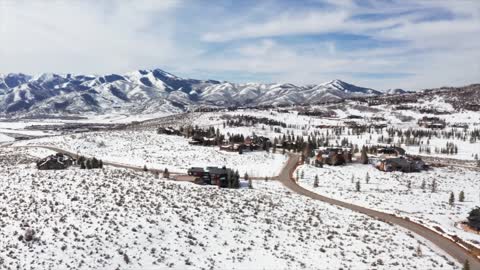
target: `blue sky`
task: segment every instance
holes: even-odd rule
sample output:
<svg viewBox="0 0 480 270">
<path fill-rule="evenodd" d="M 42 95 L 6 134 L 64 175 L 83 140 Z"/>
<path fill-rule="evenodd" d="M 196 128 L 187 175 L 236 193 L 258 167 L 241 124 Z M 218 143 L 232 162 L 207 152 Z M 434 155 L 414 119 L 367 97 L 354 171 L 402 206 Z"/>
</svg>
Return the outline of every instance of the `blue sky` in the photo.
<svg viewBox="0 0 480 270">
<path fill-rule="evenodd" d="M 74 73 L 123 73 L 139 69 L 160 68 L 183 77 L 224 80 L 236 82 L 288 82 L 300 85 L 324 82 L 333 79 L 339 79 L 359 85 L 380 89 L 396 88 L 417 89 L 450 85 L 461 85 L 480 82 L 480 1 L 474 0 L 443 1 L 385 0 L 264 0 L 260 1 L 238 0 L 190 1 L 186 0 L 83 1 L 0 1 L 0 73 L 21 72 L 33 74 L 43 72 Z"/>
</svg>

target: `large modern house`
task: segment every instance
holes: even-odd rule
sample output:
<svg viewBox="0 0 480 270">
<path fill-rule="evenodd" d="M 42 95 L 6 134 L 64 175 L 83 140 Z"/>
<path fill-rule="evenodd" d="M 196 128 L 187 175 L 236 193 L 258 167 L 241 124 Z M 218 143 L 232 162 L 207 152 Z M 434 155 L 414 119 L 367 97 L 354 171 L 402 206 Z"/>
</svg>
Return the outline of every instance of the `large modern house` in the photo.
<svg viewBox="0 0 480 270">
<path fill-rule="evenodd" d="M 193 167 L 188 170 L 188 175 L 197 177 L 195 182 L 200 184 L 211 185 L 216 185 L 220 187 L 228 187 L 228 183 L 227 174 L 228 173 L 227 168 L 209 167 L 205 168 L 197 167 Z"/>
</svg>

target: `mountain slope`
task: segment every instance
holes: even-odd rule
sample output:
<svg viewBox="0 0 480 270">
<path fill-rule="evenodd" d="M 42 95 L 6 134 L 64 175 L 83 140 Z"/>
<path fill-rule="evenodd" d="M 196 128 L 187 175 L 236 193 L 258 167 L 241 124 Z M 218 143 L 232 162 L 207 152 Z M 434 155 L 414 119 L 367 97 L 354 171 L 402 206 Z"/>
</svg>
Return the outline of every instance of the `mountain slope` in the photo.
<svg viewBox="0 0 480 270">
<path fill-rule="evenodd" d="M 49 114 L 53 113 L 76 114 L 88 112 L 103 113 L 114 111 L 120 111 L 130 113 L 155 112 L 166 107 L 170 110 L 175 107 L 180 111 L 195 106 L 244 106 L 267 105 L 286 105 L 335 101 L 351 97 L 381 95 L 382 93 L 373 89 L 360 87 L 338 80 L 316 85 L 297 86 L 292 84 L 269 84 L 253 83 L 239 84 L 209 80 L 184 79 L 159 69 L 152 70 L 140 70 L 121 75 L 117 74 L 99 75 L 81 75 L 45 73 L 34 76 L 22 74 L 14 74 L 0 75 L 0 114 Z"/>
</svg>

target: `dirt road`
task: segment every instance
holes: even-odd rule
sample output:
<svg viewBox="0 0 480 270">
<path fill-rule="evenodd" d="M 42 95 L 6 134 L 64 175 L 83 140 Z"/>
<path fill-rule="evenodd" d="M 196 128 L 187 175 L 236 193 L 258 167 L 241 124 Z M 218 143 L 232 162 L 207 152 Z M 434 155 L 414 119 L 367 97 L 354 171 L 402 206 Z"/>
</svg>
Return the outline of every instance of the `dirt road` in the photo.
<svg viewBox="0 0 480 270">
<path fill-rule="evenodd" d="M 411 221 L 385 213 L 356 205 L 333 199 L 315 193 L 299 186 L 293 179 L 293 174 L 299 161 L 299 157 L 296 155 L 290 155 L 288 162 L 279 175 L 279 181 L 285 186 L 294 192 L 308 197 L 317 200 L 342 207 L 367 215 L 376 219 L 391 223 L 402 227 L 428 240 L 462 264 L 467 260 L 469 261 L 471 269 L 480 270 L 480 260 L 458 244 L 451 240 L 423 226 Z"/>
</svg>

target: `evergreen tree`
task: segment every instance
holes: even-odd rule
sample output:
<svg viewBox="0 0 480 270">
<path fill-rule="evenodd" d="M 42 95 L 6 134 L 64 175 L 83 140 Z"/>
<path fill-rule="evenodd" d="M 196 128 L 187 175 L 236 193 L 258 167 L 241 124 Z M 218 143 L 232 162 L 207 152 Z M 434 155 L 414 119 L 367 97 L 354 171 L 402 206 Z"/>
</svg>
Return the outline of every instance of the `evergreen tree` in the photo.
<svg viewBox="0 0 480 270">
<path fill-rule="evenodd" d="M 369 174 L 367 171 L 365 180 L 368 185 L 369 182 L 369 178 L 370 180 Z"/>
<path fill-rule="evenodd" d="M 454 203 L 454 199 L 455 201 L 454 194 L 453 192 L 452 192 L 450 193 L 449 204 L 452 206 Z"/>
<path fill-rule="evenodd" d="M 459 202 L 464 202 L 465 200 L 465 196 L 464 191 L 461 191 L 459 194 Z"/>
<path fill-rule="evenodd" d="M 80 164 L 80 169 L 86 169 L 86 166 L 85 161 L 82 161 Z"/>
<path fill-rule="evenodd" d="M 240 188 L 240 176 L 238 170 L 237 170 L 234 175 L 233 189 L 234 188 Z"/>
<path fill-rule="evenodd" d="M 143 170 L 143 171 L 147 172 L 145 171 L 148 171 L 148 169 L 146 165 L 144 165 Z"/>
<path fill-rule="evenodd" d="M 94 157 L 93 157 L 91 162 L 92 168 L 98 168 L 98 160 Z"/>
<path fill-rule="evenodd" d="M 101 160 L 100 159 L 98 163 L 99 167 L 99 168 L 103 168 L 103 161 Z"/>
<path fill-rule="evenodd" d="M 424 190 L 425 190 L 426 186 L 426 184 L 425 180 L 423 180 L 421 185 L 421 189 Z"/>
<path fill-rule="evenodd" d="M 420 245 L 418 245 L 416 250 L 416 254 L 418 257 L 422 257 L 423 255 L 423 253 Z"/>
<path fill-rule="evenodd" d="M 247 173 L 244 174 L 244 178 L 247 182 L 248 180 L 248 186 L 251 190 L 253 188 L 252 181 Z"/>
<path fill-rule="evenodd" d="M 228 169 L 227 172 L 227 187 L 229 188 L 233 188 L 233 178 L 234 178 L 232 170 Z"/>
<path fill-rule="evenodd" d="M 86 168 L 88 169 L 92 169 L 92 164 L 91 159 L 87 159 L 86 164 Z"/>
<path fill-rule="evenodd" d="M 362 147 L 362 148 L 360 160 L 362 164 L 368 164 L 368 159 L 367 150 L 365 146 Z"/>
<path fill-rule="evenodd" d="M 411 181 L 410 179 L 407 183 L 407 186 L 408 190 L 411 190 Z"/>
<path fill-rule="evenodd" d="M 431 192 L 434 193 L 437 191 L 437 184 L 435 178 L 432 182 L 431 188 Z"/>
<path fill-rule="evenodd" d="M 304 171 L 302 169 L 301 174 L 301 178 L 304 179 L 305 175 L 304 176 Z"/>
<path fill-rule="evenodd" d="M 319 180 L 318 175 L 315 175 L 314 184 L 313 185 L 315 188 L 319 186 Z"/>
<path fill-rule="evenodd" d="M 359 192 L 361 187 L 360 186 L 360 181 L 357 181 L 356 184 L 356 191 Z"/>
<path fill-rule="evenodd" d="M 167 168 L 165 168 L 163 172 L 163 178 L 169 179 L 170 174 Z"/>
</svg>

